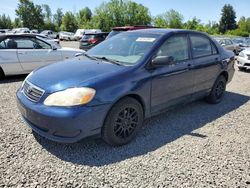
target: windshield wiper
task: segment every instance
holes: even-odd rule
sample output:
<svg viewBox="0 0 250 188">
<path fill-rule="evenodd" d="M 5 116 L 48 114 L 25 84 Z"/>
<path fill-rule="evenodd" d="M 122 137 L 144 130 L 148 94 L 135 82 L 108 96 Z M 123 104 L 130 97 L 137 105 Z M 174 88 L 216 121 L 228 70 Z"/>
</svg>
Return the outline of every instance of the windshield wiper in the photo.
<svg viewBox="0 0 250 188">
<path fill-rule="evenodd" d="M 89 54 L 84 53 L 83 55 L 89 58 L 89 59 L 96 60 L 97 62 L 98 58 L 97 57 L 88 55 Z"/>
<path fill-rule="evenodd" d="M 114 64 L 122 66 L 122 65 L 121 61 L 116 60 L 108 58 L 104 56 L 103 57 L 93 56 L 97 59 L 99 59 L 110 62 Z"/>
</svg>

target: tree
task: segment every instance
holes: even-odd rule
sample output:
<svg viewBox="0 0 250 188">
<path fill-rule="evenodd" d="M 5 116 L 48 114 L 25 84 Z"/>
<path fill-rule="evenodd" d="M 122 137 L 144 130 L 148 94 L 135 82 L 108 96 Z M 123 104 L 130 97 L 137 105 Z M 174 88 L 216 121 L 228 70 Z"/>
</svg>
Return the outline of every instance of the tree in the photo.
<svg viewBox="0 0 250 188">
<path fill-rule="evenodd" d="M 90 9 L 88 7 L 84 7 L 86 8 L 79 10 L 79 11 L 76 16 L 77 22 L 78 22 L 78 26 L 79 28 L 83 27 L 90 21 L 92 17 L 92 13 Z"/>
<path fill-rule="evenodd" d="M 58 28 L 60 27 L 62 23 L 62 19 L 64 15 L 62 11 L 62 8 L 58 8 L 56 12 L 56 14 L 54 14 L 53 18 L 54 16 L 54 23 L 56 24 Z"/>
<path fill-rule="evenodd" d="M 235 18 L 236 20 L 236 14 L 233 8 L 230 4 L 226 4 L 222 9 L 221 18 L 219 24 L 219 28 L 220 32 L 224 34 L 227 30 L 233 30 L 237 28 L 236 22 Z"/>
<path fill-rule="evenodd" d="M 66 12 L 62 19 L 62 22 L 61 29 L 67 31 L 74 32 L 78 27 L 78 26 L 75 16 L 71 13 L 73 12 L 68 11 L 70 12 Z"/>
<path fill-rule="evenodd" d="M 0 16 L 0 28 L 7 29 L 11 29 L 12 27 L 12 23 L 10 17 L 5 15 L 5 14 L 1 15 Z"/>
<path fill-rule="evenodd" d="M 104 31 L 110 31 L 111 27 L 130 25 L 147 25 L 151 23 L 151 16 L 150 16 L 148 8 L 147 8 L 142 5 L 131 1 L 115 0 L 111 0 L 111 1 L 107 3 L 102 3 L 97 9 L 96 7 L 92 21 L 92 23 L 93 27 L 97 27 L 103 30 Z"/>
<path fill-rule="evenodd" d="M 52 13 L 50 8 L 49 5 L 45 4 L 42 5 L 42 6 L 44 18 L 45 18 L 45 22 L 52 22 Z"/>
<path fill-rule="evenodd" d="M 33 28 L 33 29 L 37 29 L 41 28 L 44 24 L 44 21 L 42 11 L 42 7 L 39 5 L 34 5 L 34 3 L 32 1 L 28 0 L 19 0 L 18 8 L 14 11 L 16 11 L 16 15 L 19 17 L 22 22 L 24 27 Z"/>
<path fill-rule="evenodd" d="M 160 15 L 156 16 L 155 20 L 154 21 L 154 22 L 157 27 L 161 27 L 176 28 L 183 28 L 183 19 L 184 19 L 183 15 L 176 11 L 172 9 Z"/>
<path fill-rule="evenodd" d="M 192 20 L 189 20 L 184 24 L 185 26 L 184 25 L 185 29 L 193 30 L 196 30 L 200 24 L 201 20 L 196 18 L 195 16 Z"/>
<path fill-rule="evenodd" d="M 13 23 L 13 27 L 16 28 L 22 27 L 23 26 L 21 20 L 19 18 L 15 18 Z"/>
</svg>

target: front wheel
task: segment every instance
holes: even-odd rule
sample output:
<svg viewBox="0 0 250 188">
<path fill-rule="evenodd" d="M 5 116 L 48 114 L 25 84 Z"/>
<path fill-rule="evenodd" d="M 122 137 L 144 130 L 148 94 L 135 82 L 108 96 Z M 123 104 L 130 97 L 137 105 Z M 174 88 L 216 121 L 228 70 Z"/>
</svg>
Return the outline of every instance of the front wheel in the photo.
<svg viewBox="0 0 250 188">
<path fill-rule="evenodd" d="M 211 91 L 209 95 L 206 99 L 208 103 L 215 104 L 216 104 L 222 101 L 223 98 L 225 93 L 226 87 L 226 81 L 225 77 L 221 75 L 222 76 L 219 76 L 215 82 Z"/>
<path fill-rule="evenodd" d="M 118 146 L 126 144 L 130 142 L 137 134 L 141 127 L 143 123 L 144 116 L 143 115 L 143 110 L 141 104 L 136 100 L 132 98 L 128 97 L 121 100 L 113 106 L 107 116 L 104 124 L 102 130 L 102 137 L 104 141 L 113 146 Z"/>
</svg>

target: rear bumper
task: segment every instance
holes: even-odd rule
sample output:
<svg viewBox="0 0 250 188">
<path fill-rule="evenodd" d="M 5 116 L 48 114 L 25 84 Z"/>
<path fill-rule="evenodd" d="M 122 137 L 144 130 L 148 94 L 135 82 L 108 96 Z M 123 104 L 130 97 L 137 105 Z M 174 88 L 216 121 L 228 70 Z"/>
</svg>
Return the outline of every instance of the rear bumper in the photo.
<svg viewBox="0 0 250 188">
<path fill-rule="evenodd" d="M 42 104 L 38 103 L 34 103 L 28 100 L 23 94 L 20 90 L 17 93 L 17 104 L 18 108 L 21 113 L 23 118 L 30 128 L 34 131 L 40 135 L 49 139 L 57 142 L 68 143 L 73 143 L 78 141 L 84 138 L 101 133 L 101 128 L 102 126 L 110 105 L 108 104 L 92 107 L 83 106 L 79 107 L 66 108 L 58 107 L 47 107 Z"/>
<path fill-rule="evenodd" d="M 85 46 L 80 43 L 79 46 L 79 48 L 86 51 L 94 47 L 96 45 L 94 44 L 93 44 Z"/>
</svg>

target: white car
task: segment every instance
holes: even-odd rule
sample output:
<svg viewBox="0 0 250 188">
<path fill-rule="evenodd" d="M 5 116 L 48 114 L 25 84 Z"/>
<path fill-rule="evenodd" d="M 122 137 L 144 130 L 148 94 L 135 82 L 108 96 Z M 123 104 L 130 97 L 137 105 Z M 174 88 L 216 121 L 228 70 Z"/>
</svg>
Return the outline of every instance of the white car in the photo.
<svg viewBox="0 0 250 188">
<path fill-rule="evenodd" d="M 59 39 L 62 40 L 71 41 L 75 40 L 74 33 L 70 32 L 61 31 L 60 33 L 59 31 Z"/>
<path fill-rule="evenodd" d="M 4 76 L 11 75 L 24 74 L 29 73 L 35 69 L 53 63 L 67 59 L 76 57 L 80 53 L 84 53 L 85 51 L 79 49 L 67 48 L 62 48 L 43 39 L 37 36 L 33 35 L 28 36 L 27 34 L 22 35 L 8 34 L 6 35 L 0 35 L 0 78 L 3 78 Z"/>
<path fill-rule="evenodd" d="M 239 70 L 243 70 L 250 69 L 250 48 L 248 48 L 240 52 L 238 57 L 237 58 L 237 65 L 239 69 Z"/>
<path fill-rule="evenodd" d="M 44 35 L 52 39 L 58 39 L 59 38 L 59 34 L 50 30 L 45 30 L 40 33 L 40 34 Z"/>
<path fill-rule="evenodd" d="M 77 29 L 77 30 L 74 36 L 76 40 L 80 40 L 82 38 L 84 34 L 94 33 L 98 33 L 103 32 L 99 29 Z"/>
</svg>

